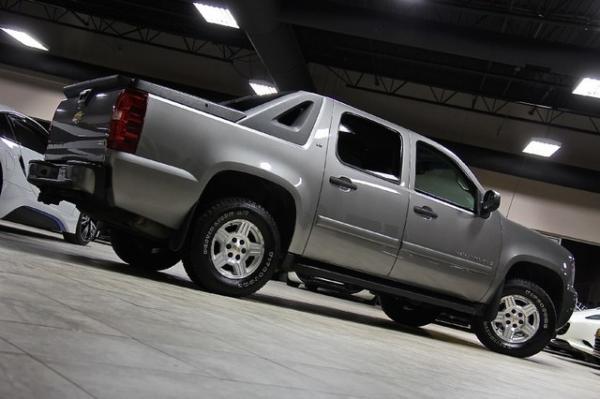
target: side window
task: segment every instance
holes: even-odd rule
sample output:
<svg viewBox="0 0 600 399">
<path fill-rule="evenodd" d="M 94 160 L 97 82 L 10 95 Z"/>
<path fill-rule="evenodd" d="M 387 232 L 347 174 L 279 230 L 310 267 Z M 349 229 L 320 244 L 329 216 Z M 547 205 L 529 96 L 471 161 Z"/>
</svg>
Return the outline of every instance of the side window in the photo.
<svg viewBox="0 0 600 399">
<path fill-rule="evenodd" d="M 401 138 L 399 133 L 384 126 L 364 118 L 347 113 L 342 115 L 339 128 L 337 152 L 340 160 L 344 163 L 393 182 L 399 182 L 401 170 Z"/>
<path fill-rule="evenodd" d="M 8 118 L 12 121 L 14 135 L 19 143 L 23 146 L 43 155 L 46 150 L 48 137 L 46 133 L 28 119 L 16 116 L 11 116 Z"/>
<path fill-rule="evenodd" d="M 0 138 L 4 138 L 13 141 L 15 140 L 12 134 L 12 132 L 5 115 L 4 114 L 0 114 Z"/>
<path fill-rule="evenodd" d="M 417 191 L 431 196 L 470 211 L 474 211 L 477 197 L 477 190 L 473 183 L 469 180 L 458 166 L 447 156 L 433 147 L 422 142 L 417 142 L 415 189 Z"/>
</svg>

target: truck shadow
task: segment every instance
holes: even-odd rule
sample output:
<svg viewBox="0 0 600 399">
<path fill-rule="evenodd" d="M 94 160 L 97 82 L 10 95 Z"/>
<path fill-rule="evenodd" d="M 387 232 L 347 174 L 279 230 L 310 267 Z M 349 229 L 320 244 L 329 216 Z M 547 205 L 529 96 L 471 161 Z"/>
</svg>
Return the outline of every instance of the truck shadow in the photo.
<svg viewBox="0 0 600 399">
<path fill-rule="evenodd" d="M 276 296 L 265 294 L 259 292 L 253 295 L 247 300 L 252 300 L 258 302 L 299 311 L 337 319 L 400 332 L 418 336 L 452 343 L 482 350 L 486 350 L 484 347 L 468 340 L 464 340 L 458 337 L 438 331 L 433 331 L 422 328 L 404 326 L 387 319 L 383 317 L 379 318 L 347 311 L 333 307 Z"/>
<path fill-rule="evenodd" d="M 124 263 L 94 256 L 87 256 L 85 252 L 90 252 L 87 247 L 81 247 L 67 243 L 49 234 L 40 233 L 28 230 L 22 230 L 18 228 L 0 224 L 0 248 L 5 248 L 25 254 L 47 258 L 59 262 L 67 262 L 72 266 L 90 267 L 126 275 L 146 278 L 154 281 L 166 283 L 185 288 L 198 289 L 191 281 L 179 277 L 164 273 L 148 272 L 134 268 Z M 23 237 L 31 238 L 35 240 L 23 240 Z M 57 267 L 47 263 L 47 267 Z M 58 242 L 60 247 L 55 246 Z"/>
</svg>

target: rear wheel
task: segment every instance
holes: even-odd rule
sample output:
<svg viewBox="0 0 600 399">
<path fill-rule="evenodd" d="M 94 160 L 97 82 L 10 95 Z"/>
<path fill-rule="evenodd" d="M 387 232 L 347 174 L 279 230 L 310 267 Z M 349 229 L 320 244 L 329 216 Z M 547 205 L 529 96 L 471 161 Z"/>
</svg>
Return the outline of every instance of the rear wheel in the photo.
<svg viewBox="0 0 600 399">
<path fill-rule="evenodd" d="M 475 319 L 472 324 L 472 329 L 483 344 L 491 350 L 504 354 L 517 357 L 529 357 L 541 351 L 550 341 L 553 337 L 555 332 L 556 318 L 555 308 L 550 297 L 541 287 L 527 280 L 516 279 L 507 281 L 504 290 L 495 320 L 490 321 Z"/>
<path fill-rule="evenodd" d="M 389 318 L 401 324 L 410 326 L 419 327 L 429 324 L 435 320 L 439 313 L 438 309 L 419 304 L 415 304 L 403 298 L 398 297 L 386 294 L 380 294 L 380 301 L 382 309 Z"/>
<path fill-rule="evenodd" d="M 243 198 L 228 198 L 219 201 L 210 207 L 196 220 L 193 232 L 184 255 L 184 264 L 186 272 L 195 283 L 211 292 L 236 297 L 248 296 L 261 288 L 272 278 L 281 258 L 279 233 L 275 221 L 266 209 L 254 202 Z"/>
<path fill-rule="evenodd" d="M 63 236 L 66 241 L 73 244 L 84 246 L 95 240 L 97 236 L 98 232 L 96 222 L 87 215 L 82 212 L 79 217 L 75 233 L 73 234 L 67 233 L 63 233 Z"/>
<path fill-rule="evenodd" d="M 175 265 L 181 260 L 180 255 L 163 246 L 149 240 L 120 231 L 112 230 L 111 235 L 111 244 L 116 254 L 125 262 L 137 268 L 148 271 L 158 271 L 167 269 Z"/>
</svg>

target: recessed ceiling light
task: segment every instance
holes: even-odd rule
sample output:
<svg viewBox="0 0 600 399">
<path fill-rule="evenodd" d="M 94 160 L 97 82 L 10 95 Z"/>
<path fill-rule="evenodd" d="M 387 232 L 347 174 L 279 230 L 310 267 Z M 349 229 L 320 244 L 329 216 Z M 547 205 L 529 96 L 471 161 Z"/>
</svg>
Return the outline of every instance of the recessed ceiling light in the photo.
<svg viewBox="0 0 600 399">
<path fill-rule="evenodd" d="M 526 153 L 546 157 L 552 156 L 557 150 L 561 148 L 561 143 L 552 140 L 544 139 L 532 139 L 522 152 Z"/>
<path fill-rule="evenodd" d="M 276 87 L 271 84 L 261 81 L 252 80 L 249 83 L 252 88 L 257 95 L 269 95 L 278 93 L 278 91 Z"/>
<path fill-rule="evenodd" d="M 209 23 L 217 24 L 230 27 L 239 29 L 237 22 L 229 10 L 230 9 L 199 3 L 194 3 L 194 5 L 200 13 L 205 20 Z"/>
<path fill-rule="evenodd" d="M 46 47 L 40 42 L 29 34 L 25 32 L 7 28 L 0 28 L 3 31 L 24 45 L 28 47 L 39 49 L 44 51 L 48 51 L 48 48 Z"/>
<path fill-rule="evenodd" d="M 600 98 L 600 80 L 589 78 L 584 78 L 573 91 L 572 93 L 577 95 L 593 97 Z"/>
</svg>

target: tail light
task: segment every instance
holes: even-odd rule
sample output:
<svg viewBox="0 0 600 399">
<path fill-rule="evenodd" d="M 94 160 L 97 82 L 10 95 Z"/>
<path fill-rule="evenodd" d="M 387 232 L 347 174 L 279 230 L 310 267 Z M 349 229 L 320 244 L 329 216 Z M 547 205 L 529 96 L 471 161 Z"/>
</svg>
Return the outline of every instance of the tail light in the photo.
<svg viewBox="0 0 600 399">
<path fill-rule="evenodd" d="M 114 107 L 107 144 L 110 149 L 131 153 L 135 153 L 140 139 L 147 107 L 148 97 L 148 93 L 131 89 L 125 89 L 119 96 Z"/>
</svg>

